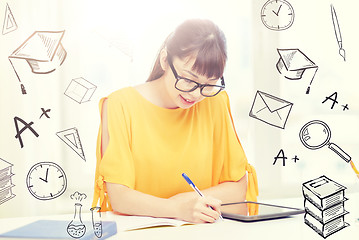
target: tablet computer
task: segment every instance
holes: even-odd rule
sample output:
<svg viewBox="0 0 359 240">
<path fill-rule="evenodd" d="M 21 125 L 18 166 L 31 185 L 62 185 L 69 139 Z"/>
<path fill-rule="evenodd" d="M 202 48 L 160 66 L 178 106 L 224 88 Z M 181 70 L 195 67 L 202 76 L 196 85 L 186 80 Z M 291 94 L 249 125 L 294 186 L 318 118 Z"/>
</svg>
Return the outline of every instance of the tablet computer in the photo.
<svg viewBox="0 0 359 240">
<path fill-rule="evenodd" d="M 239 202 L 222 204 L 221 208 L 222 216 L 225 218 L 235 220 L 243 221 L 247 222 L 265 220 L 274 219 L 288 217 L 293 215 L 305 213 L 304 209 L 295 208 L 283 206 L 256 202 L 247 201 L 245 202 Z M 251 216 L 248 212 L 247 204 L 255 204 L 258 208 L 258 213 Z"/>
</svg>

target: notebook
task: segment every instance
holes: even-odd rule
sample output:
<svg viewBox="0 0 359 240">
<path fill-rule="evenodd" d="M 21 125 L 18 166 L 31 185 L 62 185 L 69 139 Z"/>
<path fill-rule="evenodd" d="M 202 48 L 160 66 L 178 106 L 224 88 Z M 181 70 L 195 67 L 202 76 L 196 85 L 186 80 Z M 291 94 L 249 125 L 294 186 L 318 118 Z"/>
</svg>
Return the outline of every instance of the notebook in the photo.
<svg viewBox="0 0 359 240">
<path fill-rule="evenodd" d="M 39 220 L 5 233 L 0 234 L 0 240 L 7 239 L 7 240 L 24 239 L 36 239 L 41 240 L 50 239 L 54 240 L 59 239 L 76 239 L 69 235 L 67 229 L 70 221 L 46 220 Z M 79 239 L 84 240 L 106 239 L 109 237 L 117 233 L 117 226 L 115 221 L 102 221 L 102 234 L 95 235 L 92 224 L 92 222 L 86 221 L 88 222 L 83 222 L 85 226 L 84 232 L 86 233 Z"/>
</svg>

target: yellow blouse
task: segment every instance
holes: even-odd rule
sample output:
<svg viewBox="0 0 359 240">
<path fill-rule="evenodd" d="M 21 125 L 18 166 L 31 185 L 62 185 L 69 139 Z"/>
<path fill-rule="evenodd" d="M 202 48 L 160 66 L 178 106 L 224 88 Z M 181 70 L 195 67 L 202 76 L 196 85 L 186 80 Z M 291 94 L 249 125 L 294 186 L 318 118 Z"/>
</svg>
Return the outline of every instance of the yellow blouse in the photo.
<svg viewBox="0 0 359 240">
<path fill-rule="evenodd" d="M 107 97 L 107 104 L 109 143 L 105 152 L 101 158 L 101 126 L 98 134 L 96 155 L 97 159 L 94 193 L 93 206 L 100 205 L 102 211 L 112 210 L 107 194 L 104 182 L 118 183 L 141 192 L 164 198 L 168 198 L 178 193 L 193 191 L 180 174 L 185 173 L 189 176 L 199 189 L 205 189 L 227 181 L 239 181 L 248 171 L 247 201 L 255 201 L 258 194 L 257 177 L 254 169 L 248 162 L 234 128 L 227 93 L 223 91 L 215 97 L 206 98 L 188 109 L 165 109 L 151 103 L 132 87 L 128 87 L 114 92 Z M 100 112 L 102 112 L 103 97 L 99 104 Z"/>
</svg>

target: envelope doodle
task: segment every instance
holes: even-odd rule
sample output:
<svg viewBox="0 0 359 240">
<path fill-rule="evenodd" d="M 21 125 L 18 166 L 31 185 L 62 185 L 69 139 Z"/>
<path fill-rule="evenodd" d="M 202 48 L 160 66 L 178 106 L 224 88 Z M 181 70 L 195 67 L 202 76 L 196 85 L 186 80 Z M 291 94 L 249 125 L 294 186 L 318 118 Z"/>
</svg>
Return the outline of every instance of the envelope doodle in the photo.
<svg viewBox="0 0 359 240">
<path fill-rule="evenodd" d="M 280 128 L 284 129 L 291 110 L 293 105 L 293 103 L 287 101 L 263 92 L 257 91 L 250 111 L 249 116 L 264 122 L 270 125 Z"/>
</svg>

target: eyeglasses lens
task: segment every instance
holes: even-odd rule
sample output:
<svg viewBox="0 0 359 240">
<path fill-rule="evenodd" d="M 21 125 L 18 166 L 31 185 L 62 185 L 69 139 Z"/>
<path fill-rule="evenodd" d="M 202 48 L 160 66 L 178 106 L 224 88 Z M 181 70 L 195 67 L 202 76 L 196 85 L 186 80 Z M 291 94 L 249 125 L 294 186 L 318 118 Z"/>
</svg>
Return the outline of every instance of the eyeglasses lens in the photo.
<svg viewBox="0 0 359 240">
<path fill-rule="evenodd" d="M 185 79 L 183 79 L 179 78 L 176 84 L 176 88 L 181 91 L 186 92 L 190 92 L 195 90 L 198 86 L 198 84 L 193 81 L 189 81 Z M 221 92 L 222 88 L 221 86 L 204 86 L 201 91 L 201 94 L 206 97 L 210 97 L 216 95 L 220 90 Z"/>
</svg>

